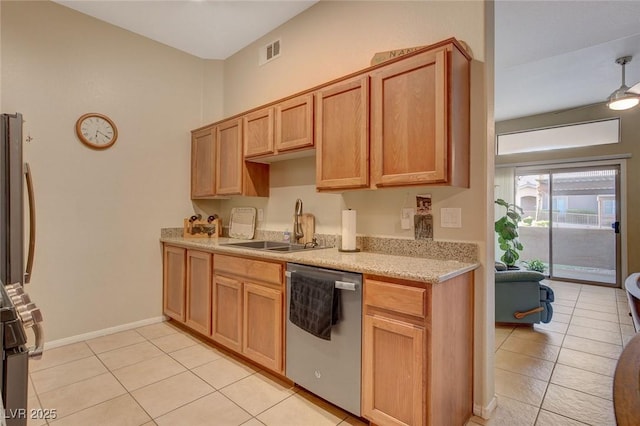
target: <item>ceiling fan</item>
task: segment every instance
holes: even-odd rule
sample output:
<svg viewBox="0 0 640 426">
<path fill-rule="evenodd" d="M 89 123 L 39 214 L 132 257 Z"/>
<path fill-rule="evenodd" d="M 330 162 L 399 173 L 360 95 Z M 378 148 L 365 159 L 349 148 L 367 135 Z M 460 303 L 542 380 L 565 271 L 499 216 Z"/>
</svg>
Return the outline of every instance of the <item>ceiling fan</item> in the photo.
<svg viewBox="0 0 640 426">
<path fill-rule="evenodd" d="M 640 82 L 637 83 L 630 88 L 626 85 L 625 78 L 625 65 L 631 61 L 632 56 L 624 56 L 616 59 L 616 63 L 622 66 L 622 85 L 609 96 L 607 104 L 608 107 L 613 110 L 625 110 L 634 107 L 640 103 Z"/>
<path fill-rule="evenodd" d="M 631 61 L 632 57 L 630 55 L 617 58 L 615 62 L 622 66 L 622 85 L 612 93 L 607 99 L 607 100 L 571 108 L 555 111 L 554 114 L 558 114 L 582 109 L 606 103 L 607 107 L 613 110 L 624 110 L 632 108 L 640 103 L 640 82 L 635 83 L 633 86 L 629 87 L 626 85 L 625 78 L 625 65 Z"/>
</svg>

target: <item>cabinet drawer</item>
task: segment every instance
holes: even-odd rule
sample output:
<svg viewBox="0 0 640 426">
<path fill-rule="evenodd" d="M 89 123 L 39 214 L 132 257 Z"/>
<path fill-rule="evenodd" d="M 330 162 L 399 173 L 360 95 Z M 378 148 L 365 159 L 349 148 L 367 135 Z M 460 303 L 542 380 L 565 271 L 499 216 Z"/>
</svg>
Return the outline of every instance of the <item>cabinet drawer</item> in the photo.
<svg viewBox="0 0 640 426">
<path fill-rule="evenodd" d="M 423 288 L 419 288 L 367 279 L 365 282 L 364 291 L 364 303 L 367 305 L 389 310 L 422 318 L 426 318 L 426 306 L 427 290 Z"/>
<path fill-rule="evenodd" d="M 259 282 L 264 282 L 278 285 L 282 284 L 282 264 L 276 263 L 268 262 L 231 256 L 215 254 L 214 257 L 214 270 L 217 272 L 224 272 L 238 276 L 250 278 Z"/>
</svg>

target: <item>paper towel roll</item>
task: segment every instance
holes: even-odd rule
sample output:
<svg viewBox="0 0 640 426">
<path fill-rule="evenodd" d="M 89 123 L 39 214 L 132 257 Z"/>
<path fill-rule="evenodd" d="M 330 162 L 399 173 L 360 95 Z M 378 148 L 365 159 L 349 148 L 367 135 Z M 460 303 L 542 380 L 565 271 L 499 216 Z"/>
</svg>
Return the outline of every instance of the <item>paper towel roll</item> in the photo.
<svg viewBox="0 0 640 426">
<path fill-rule="evenodd" d="M 341 250 L 356 250 L 356 210 L 342 210 L 342 237 Z"/>
</svg>

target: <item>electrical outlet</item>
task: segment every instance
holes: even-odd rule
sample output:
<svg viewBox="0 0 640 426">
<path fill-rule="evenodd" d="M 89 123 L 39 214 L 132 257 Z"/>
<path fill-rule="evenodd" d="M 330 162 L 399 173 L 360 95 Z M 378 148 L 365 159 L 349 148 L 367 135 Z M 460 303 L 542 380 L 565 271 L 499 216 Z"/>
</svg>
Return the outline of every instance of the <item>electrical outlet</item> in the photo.
<svg viewBox="0 0 640 426">
<path fill-rule="evenodd" d="M 406 230 L 412 229 L 413 225 L 413 217 L 415 213 L 415 212 L 414 208 L 402 208 L 401 211 L 401 229 Z"/>
<path fill-rule="evenodd" d="M 264 210 L 262 209 L 258 209 L 257 212 L 257 219 L 260 223 L 261 222 L 264 220 Z"/>
</svg>

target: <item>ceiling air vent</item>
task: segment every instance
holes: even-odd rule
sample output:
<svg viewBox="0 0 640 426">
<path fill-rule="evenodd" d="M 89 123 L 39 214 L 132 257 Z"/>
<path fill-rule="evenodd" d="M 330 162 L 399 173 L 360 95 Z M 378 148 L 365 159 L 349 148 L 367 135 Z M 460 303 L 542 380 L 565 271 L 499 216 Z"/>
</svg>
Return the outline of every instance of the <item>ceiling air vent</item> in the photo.
<svg viewBox="0 0 640 426">
<path fill-rule="evenodd" d="M 280 47 L 281 43 L 280 38 L 264 46 L 260 49 L 259 58 L 259 65 L 263 65 L 270 61 L 279 57 L 281 52 Z"/>
</svg>

